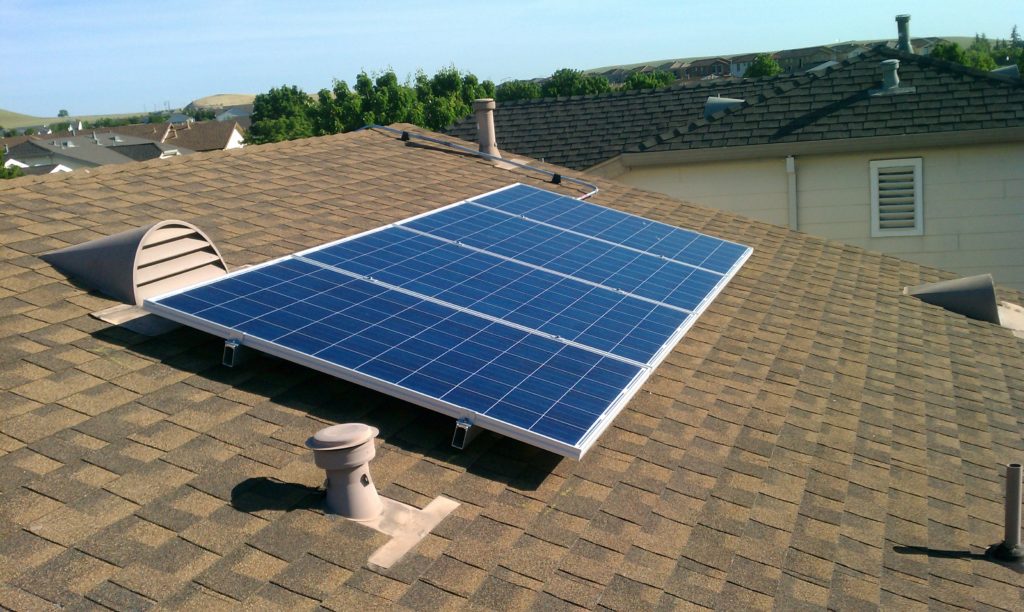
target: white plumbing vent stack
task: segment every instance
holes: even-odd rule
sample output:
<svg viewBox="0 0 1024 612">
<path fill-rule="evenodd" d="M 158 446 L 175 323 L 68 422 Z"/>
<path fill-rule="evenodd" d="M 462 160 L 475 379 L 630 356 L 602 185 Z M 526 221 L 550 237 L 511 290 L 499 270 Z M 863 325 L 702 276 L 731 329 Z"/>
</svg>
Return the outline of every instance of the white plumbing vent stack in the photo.
<svg viewBox="0 0 1024 612">
<path fill-rule="evenodd" d="M 473 107 L 476 118 L 479 147 L 480 152 L 490 156 L 500 157 L 500 153 L 497 146 L 493 112 L 496 107 L 495 100 L 488 98 L 474 100 Z"/>
<path fill-rule="evenodd" d="M 909 23 L 911 16 L 908 14 L 902 14 L 895 17 L 898 27 L 898 36 L 897 50 L 907 53 L 914 53 L 910 40 L 909 27 Z"/>
<path fill-rule="evenodd" d="M 351 423 L 335 425 L 322 429 L 307 440 L 306 446 L 313 450 L 315 464 L 327 472 L 326 506 L 329 512 L 341 515 L 352 520 L 365 521 L 377 518 L 383 512 L 383 505 L 370 476 L 368 464 L 376 454 L 374 439 L 379 433 L 378 429 L 364 424 Z"/>
</svg>

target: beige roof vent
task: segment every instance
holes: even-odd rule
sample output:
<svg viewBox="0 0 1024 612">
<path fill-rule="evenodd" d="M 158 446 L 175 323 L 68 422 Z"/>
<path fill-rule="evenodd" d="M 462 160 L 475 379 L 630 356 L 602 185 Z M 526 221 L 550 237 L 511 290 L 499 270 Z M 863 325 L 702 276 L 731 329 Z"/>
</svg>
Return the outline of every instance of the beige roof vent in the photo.
<svg viewBox="0 0 1024 612">
<path fill-rule="evenodd" d="M 202 231 L 187 222 L 170 220 L 44 254 L 41 258 L 83 285 L 126 303 L 140 305 L 144 299 L 226 274 L 227 267 L 217 248 Z"/>
</svg>

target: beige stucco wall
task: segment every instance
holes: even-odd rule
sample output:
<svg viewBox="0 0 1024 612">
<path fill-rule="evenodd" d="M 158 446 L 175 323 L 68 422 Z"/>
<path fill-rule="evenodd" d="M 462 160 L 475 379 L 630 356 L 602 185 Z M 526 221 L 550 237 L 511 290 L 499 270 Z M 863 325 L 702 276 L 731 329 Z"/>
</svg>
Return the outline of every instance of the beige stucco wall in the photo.
<svg viewBox="0 0 1024 612">
<path fill-rule="evenodd" d="M 1024 290 L 1024 143 L 887 151 L 880 154 L 861 153 L 838 155 L 799 156 L 796 160 L 799 230 L 890 254 L 965 275 L 991 272 L 999 283 Z M 788 225 L 788 187 L 785 158 L 737 161 L 632 168 L 615 178 L 620 181 L 690 201 L 743 214 L 780 225 Z M 872 238 L 870 230 L 870 160 L 922 157 L 924 236 Z"/>
</svg>

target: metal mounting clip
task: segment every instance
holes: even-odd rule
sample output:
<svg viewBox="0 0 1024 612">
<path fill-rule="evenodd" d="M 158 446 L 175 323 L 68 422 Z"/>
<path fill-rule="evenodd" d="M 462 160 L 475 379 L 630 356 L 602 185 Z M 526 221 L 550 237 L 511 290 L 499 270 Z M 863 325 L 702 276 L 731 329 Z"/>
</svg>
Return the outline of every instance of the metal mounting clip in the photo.
<svg viewBox="0 0 1024 612">
<path fill-rule="evenodd" d="M 480 427 L 475 427 L 472 422 L 467 418 L 463 418 L 456 421 L 455 429 L 452 441 L 452 447 L 463 451 L 481 431 Z"/>
<path fill-rule="evenodd" d="M 243 347 L 240 341 L 236 339 L 230 339 L 225 341 L 223 351 L 222 360 L 222 364 L 227 367 L 234 367 L 243 363 L 247 358 L 249 351 Z"/>
</svg>

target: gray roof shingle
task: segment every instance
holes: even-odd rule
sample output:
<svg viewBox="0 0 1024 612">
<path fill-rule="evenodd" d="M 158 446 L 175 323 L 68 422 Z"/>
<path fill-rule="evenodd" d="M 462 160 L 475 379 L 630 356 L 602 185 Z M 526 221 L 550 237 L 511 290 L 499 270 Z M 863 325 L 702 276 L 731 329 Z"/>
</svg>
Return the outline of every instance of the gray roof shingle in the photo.
<svg viewBox="0 0 1024 612">
<path fill-rule="evenodd" d="M 210 235 L 232 266 L 266 261 L 518 181 L 551 188 L 543 178 L 370 129 L 355 133 L 95 169 L 89 173 L 17 178 L 0 185 L 0 607 L 18 609 L 100 605 L 115 609 L 245 607 L 356 609 L 376 607 L 585 608 L 943 607 L 1020 609 L 1024 604 L 1021 575 L 977 555 L 1001 537 L 1001 465 L 1024 451 L 1024 343 L 999 326 L 972 321 L 900 294 L 902 286 L 949 277 L 940 271 L 600 179 L 594 202 L 749 244 L 755 253 L 582 461 L 575 462 L 485 432 L 463 453 L 450 449 L 451 419 L 290 363 L 260 356 L 233 370 L 220 366 L 220 340 L 186 327 L 152 339 L 88 316 L 113 303 L 67 279 L 37 257 L 40 253 L 172 217 L 196 224 Z M 381 494 L 420 507 L 442 494 L 462 504 L 401 561 L 387 570 L 368 565 L 368 556 L 387 539 L 367 527 L 320 511 L 322 476 L 302 442 L 327 422 L 363 421 L 381 429 L 373 472 Z M 1021 294 L 1000 289 L 1001 297 L 1020 302 Z"/>
<path fill-rule="evenodd" d="M 907 54 L 883 47 L 877 47 L 818 74 L 743 80 L 724 79 L 653 90 L 622 92 L 581 97 L 523 101 L 499 104 L 494 114 L 498 148 L 578 169 L 586 169 L 624 153 L 707 148 L 1005 128 L 1024 126 L 1024 83 L 927 57 Z M 880 61 L 900 58 L 901 85 L 916 88 L 915 93 L 890 96 L 871 96 L 869 92 L 881 86 Z M 704 120 L 704 103 L 710 95 L 744 99 L 747 104 Z M 448 133 L 470 141 L 476 138 L 475 119 L 470 117 L 452 126 Z"/>
</svg>

